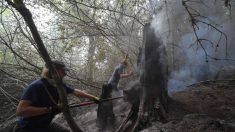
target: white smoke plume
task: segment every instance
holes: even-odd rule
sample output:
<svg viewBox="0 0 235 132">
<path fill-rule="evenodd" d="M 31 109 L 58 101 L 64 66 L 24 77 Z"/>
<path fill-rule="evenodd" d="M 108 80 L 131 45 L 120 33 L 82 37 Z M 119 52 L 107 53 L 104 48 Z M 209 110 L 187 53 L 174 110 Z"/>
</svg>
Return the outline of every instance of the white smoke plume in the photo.
<svg viewBox="0 0 235 132">
<path fill-rule="evenodd" d="M 169 69 L 168 90 L 171 91 L 180 90 L 185 87 L 198 81 L 202 81 L 210 79 L 212 80 L 217 79 L 224 79 L 228 73 L 231 75 L 235 74 L 235 53 L 233 52 L 235 48 L 234 42 L 235 28 L 234 20 L 235 12 L 233 7 L 235 7 L 235 3 L 231 1 L 231 11 L 229 8 L 224 6 L 224 1 L 200 0 L 186 2 L 186 6 L 190 8 L 191 13 L 196 13 L 201 16 L 196 16 L 195 19 L 197 19 L 195 30 L 199 39 L 202 39 L 200 44 L 195 42 L 197 39 L 191 23 L 192 22 L 182 0 L 160 0 L 156 2 L 155 11 L 156 13 L 152 20 L 151 25 L 155 30 L 157 37 L 162 39 L 164 44 L 167 48 Z"/>
</svg>

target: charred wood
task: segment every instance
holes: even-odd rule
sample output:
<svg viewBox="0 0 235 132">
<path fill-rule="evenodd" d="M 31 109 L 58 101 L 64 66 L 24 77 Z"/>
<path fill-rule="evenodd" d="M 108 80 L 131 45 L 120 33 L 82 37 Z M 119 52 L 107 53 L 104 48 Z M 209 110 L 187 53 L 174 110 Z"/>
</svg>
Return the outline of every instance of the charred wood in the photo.
<svg viewBox="0 0 235 132">
<path fill-rule="evenodd" d="M 137 64 L 139 76 L 139 80 L 128 90 L 124 91 L 124 95 L 126 96 L 126 100 L 132 105 L 132 107 L 127 117 L 121 125 L 116 132 L 133 132 L 138 131 L 150 125 L 152 121 L 158 120 L 164 122 L 166 121 L 167 112 L 168 108 L 168 100 L 167 79 L 168 71 L 167 66 L 166 51 L 164 46 L 160 40 L 156 36 L 153 29 L 150 26 L 150 24 L 146 24 L 144 28 L 144 48 L 140 48 Z"/>
</svg>

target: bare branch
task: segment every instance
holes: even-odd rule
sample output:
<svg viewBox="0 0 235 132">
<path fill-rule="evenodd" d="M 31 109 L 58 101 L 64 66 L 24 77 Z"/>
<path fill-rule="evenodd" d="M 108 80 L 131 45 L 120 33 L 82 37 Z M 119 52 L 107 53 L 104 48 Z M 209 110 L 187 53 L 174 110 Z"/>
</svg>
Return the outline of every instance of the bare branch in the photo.
<svg viewBox="0 0 235 132">
<path fill-rule="evenodd" d="M 227 49 L 228 42 L 227 41 L 227 35 L 216 27 L 216 26 L 213 25 L 204 21 L 200 20 L 200 18 L 207 19 L 207 17 L 200 15 L 200 13 L 199 12 L 188 5 L 187 6 L 187 2 L 193 2 L 195 1 L 187 0 L 183 0 L 182 3 L 182 4 L 185 8 L 190 18 L 191 26 L 192 24 L 194 34 L 196 38 L 196 44 L 200 45 L 200 46 L 203 50 L 205 54 L 206 60 L 207 61 L 208 61 L 208 57 L 212 59 L 219 60 L 226 60 L 228 56 Z M 201 23 L 208 26 L 209 27 L 210 27 L 215 30 L 221 34 L 217 43 L 216 42 L 216 47 L 218 47 L 221 41 L 222 37 L 222 35 L 225 39 L 226 54 L 226 58 L 224 59 L 217 59 L 208 54 L 205 48 L 202 43 L 202 39 L 203 41 L 205 40 L 209 42 L 213 45 L 214 45 L 214 42 L 211 41 L 207 39 L 203 39 L 199 38 L 198 34 L 196 30 L 200 29 L 199 28 L 198 23 Z"/>
</svg>

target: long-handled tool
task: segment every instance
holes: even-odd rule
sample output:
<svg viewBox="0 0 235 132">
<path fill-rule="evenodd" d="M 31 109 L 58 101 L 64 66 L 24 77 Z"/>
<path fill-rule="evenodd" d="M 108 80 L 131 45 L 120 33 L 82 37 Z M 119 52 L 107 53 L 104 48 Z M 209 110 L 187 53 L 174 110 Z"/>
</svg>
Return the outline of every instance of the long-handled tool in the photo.
<svg viewBox="0 0 235 132">
<path fill-rule="evenodd" d="M 93 101 L 87 101 L 89 102 L 84 102 L 77 104 L 71 105 L 68 107 L 72 108 L 76 107 L 85 106 L 93 104 L 97 104 Z M 125 97 L 123 96 L 118 96 L 120 97 L 109 98 L 105 99 L 101 99 L 100 102 L 101 103 L 107 101 L 109 101 L 119 99 Z"/>
</svg>

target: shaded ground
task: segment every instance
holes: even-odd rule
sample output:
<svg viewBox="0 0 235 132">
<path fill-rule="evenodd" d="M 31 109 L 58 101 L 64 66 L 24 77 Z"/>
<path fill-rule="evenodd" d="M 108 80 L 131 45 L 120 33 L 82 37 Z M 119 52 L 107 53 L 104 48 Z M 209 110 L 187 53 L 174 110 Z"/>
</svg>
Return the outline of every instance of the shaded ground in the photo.
<svg viewBox="0 0 235 132">
<path fill-rule="evenodd" d="M 151 127 L 142 131 L 143 132 L 153 131 L 156 132 L 216 132 L 235 132 L 235 80 L 221 80 L 219 81 L 210 81 L 200 82 L 196 84 L 190 86 L 186 89 L 182 91 L 171 93 L 172 100 L 170 106 L 170 110 L 168 114 L 168 122 L 164 124 L 157 122 L 153 123 Z"/>
<path fill-rule="evenodd" d="M 18 101 L 22 93 L 23 89 L 20 87 L 13 84 L 12 83 L 11 87 L 0 87 L 0 128 L 8 122 L 12 122 L 13 119 L 14 121 L 15 116 L 15 112 Z"/>
<path fill-rule="evenodd" d="M 157 122 L 153 122 L 150 128 L 142 130 L 142 132 L 235 132 L 235 80 L 221 80 L 219 81 L 210 81 L 200 82 L 196 84 L 190 86 L 182 91 L 174 92 L 170 94 L 171 98 L 168 115 L 166 123 Z M 79 124 L 85 132 L 97 132 L 99 131 L 95 124 L 96 120 L 96 105 L 95 108 L 87 113 L 82 115 L 77 115 L 76 119 Z M 130 105 L 122 100 L 118 100 L 116 104 L 114 111 L 116 116 L 116 124 L 110 129 L 106 132 L 115 131 L 127 115 L 129 111 Z"/>
<path fill-rule="evenodd" d="M 222 80 L 220 81 L 209 81 L 196 84 L 192 85 L 185 90 L 180 92 L 174 93 L 172 93 L 172 99 L 181 103 L 184 105 L 184 108 L 191 112 L 196 113 L 201 113 L 208 114 L 209 116 L 218 118 L 226 120 L 234 120 L 235 118 L 235 80 L 228 81 Z"/>
<path fill-rule="evenodd" d="M 200 82 L 187 87 L 189 88 L 182 91 L 174 92 L 170 93 L 171 99 L 171 103 L 169 107 L 169 111 L 166 123 L 154 122 L 152 124 L 149 128 L 142 130 L 142 132 L 235 132 L 235 80 L 221 80 L 219 81 L 210 81 Z M 92 105 L 92 106 L 73 109 L 72 110 L 75 119 L 81 128 L 86 132 L 97 132 L 99 131 L 96 125 L 96 113 L 97 105 Z M 116 122 L 113 127 L 106 131 L 112 131 L 116 129 L 125 118 L 130 109 L 130 105 L 126 102 L 125 103 L 122 99 L 115 102 L 115 106 L 114 109 L 116 117 Z M 56 121 L 66 125 L 65 121 L 60 116 Z M 1 120 L 4 116 L 9 117 L 2 114 L 7 111 L 1 108 L 1 112 Z M 89 110 L 87 113 L 87 108 Z"/>
</svg>

